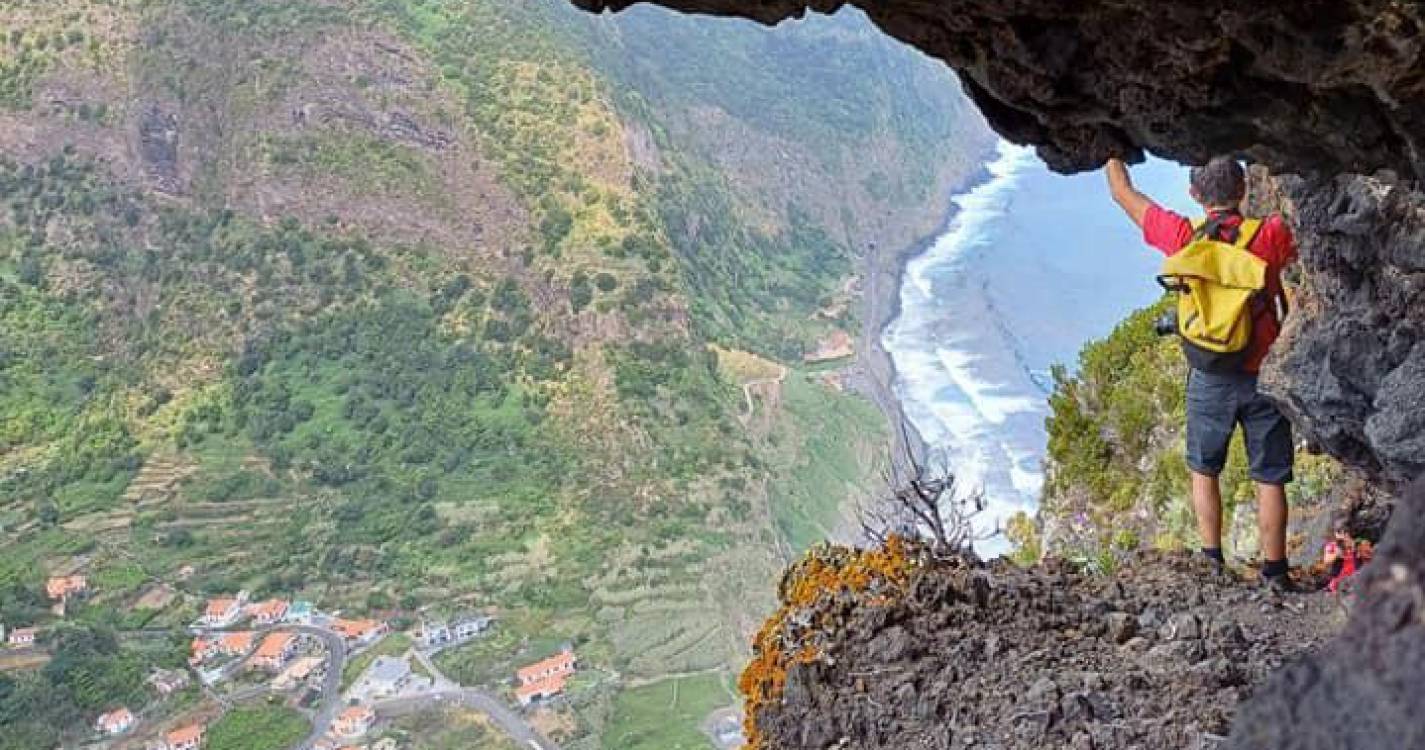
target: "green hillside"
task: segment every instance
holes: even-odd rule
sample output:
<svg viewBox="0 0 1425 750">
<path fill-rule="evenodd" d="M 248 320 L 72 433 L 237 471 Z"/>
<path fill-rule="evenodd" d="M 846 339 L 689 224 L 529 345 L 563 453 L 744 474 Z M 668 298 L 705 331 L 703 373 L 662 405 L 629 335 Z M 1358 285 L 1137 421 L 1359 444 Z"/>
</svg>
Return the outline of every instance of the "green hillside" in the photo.
<svg viewBox="0 0 1425 750">
<path fill-rule="evenodd" d="M 150 666 L 182 666 L 184 626 L 205 596 L 244 589 L 410 624 L 424 608 L 498 611 L 499 636 L 441 662 L 462 679 L 495 683 L 545 648 L 572 641 L 589 671 L 558 720 L 565 748 L 597 748 L 608 725 L 633 733 L 658 690 L 624 691 L 631 681 L 736 668 L 772 599 L 773 580 L 790 551 L 836 525 L 839 509 L 874 481 L 883 429 L 865 402 L 797 369 L 802 355 L 834 330 L 857 330 L 849 283 L 871 245 L 900 247 L 937 224 L 948 186 L 970 174 L 989 137 L 945 69 L 887 41 L 854 13 L 774 30 L 640 10 L 615 19 L 577 14 L 563 3 L 430 0 L 111 0 L 18 1 L 0 7 L 0 584 L 0 622 L 41 627 L 48 667 L 0 665 L 0 749 L 79 743 L 96 713 L 122 700 L 136 710 L 156 699 L 140 685 Z M 713 343 L 791 365 L 786 385 L 749 403 L 741 381 L 719 368 Z M 47 575 L 85 573 L 93 593 L 58 619 L 42 596 Z M 144 604 L 156 590 L 175 594 L 157 607 Z M 87 643 L 78 664 L 62 643 Z M 178 716 L 186 704 L 167 702 L 155 710 Z M 773 485 L 791 475 L 805 491 Z"/>
<path fill-rule="evenodd" d="M 1132 314 L 1108 336 L 1083 348 L 1075 373 L 1058 367 L 1051 399 L 1046 486 L 1037 519 L 1021 517 L 1012 522 L 1010 536 L 1027 562 L 1043 552 L 1085 560 L 1102 568 L 1111 568 L 1123 554 L 1141 547 L 1164 549 L 1194 548 L 1199 544 L 1191 504 L 1190 478 L 1183 457 L 1187 365 L 1174 338 L 1157 336 L 1153 325 L 1171 304 L 1166 301 Z M 1221 477 L 1228 554 L 1255 555 L 1257 540 L 1253 490 L 1240 430 L 1231 445 L 1228 464 Z M 1335 460 L 1298 451 L 1295 482 L 1287 488 L 1293 515 L 1310 517 L 1321 511 L 1341 470 Z M 1302 541 L 1293 534 L 1292 545 Z"/>
</svg>

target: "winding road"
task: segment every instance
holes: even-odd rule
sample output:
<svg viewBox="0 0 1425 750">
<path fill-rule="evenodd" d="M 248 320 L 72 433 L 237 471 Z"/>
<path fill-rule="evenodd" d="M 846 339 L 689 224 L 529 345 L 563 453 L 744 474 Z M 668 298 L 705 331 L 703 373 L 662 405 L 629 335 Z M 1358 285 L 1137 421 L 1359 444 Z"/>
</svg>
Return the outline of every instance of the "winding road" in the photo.
<svg viewBox="0 0 1425 750">
<path fill-rule="evenodd" d="M 307 738 L 298 746 L 298 750 L 311 750 L 330 728 L 341 705 L 340 684 L 347 655 L 347 650 L 344 640 L 334 632 L 321 628 L 309 626 L 293 626 L 287 629 L 317 637 L 324 642 L 328 652 L 328 657 L 322 687 L 322 700 L 313 719 L 312 729 Z"/>
</svg>

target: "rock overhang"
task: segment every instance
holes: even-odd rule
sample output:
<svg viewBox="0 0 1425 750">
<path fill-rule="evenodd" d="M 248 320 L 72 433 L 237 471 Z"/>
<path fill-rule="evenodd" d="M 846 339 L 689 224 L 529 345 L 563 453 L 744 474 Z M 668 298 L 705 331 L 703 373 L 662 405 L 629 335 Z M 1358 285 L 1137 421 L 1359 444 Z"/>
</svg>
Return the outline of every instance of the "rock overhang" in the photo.
<svg viewBox="0 0 1425 750">
<path fill-rule="evenodd" d="M 1425 175 L 1425 12 L 1420 3 L 1388 0 L 1275 0 L 1172 3 L 1142 0 L 657 0 L 657 4 L 681 11 L 736 16 L 768 23 L 855 6 L 887 33 L 952 66 L 993 127 L 1010 140 L 1036 146 L 1048 166 L 1065 173 L 1095 168 L 1110 156 L 1140 157 L 1144 150 L 1188 164 L 1221 153 L 1237 153 L 1281 171 L 1310 175 L 1369 174 L 1385 168 L 1410 181 Z M 622 10 L 645 0 L 569 0 L 588 11 Z"/>
</svg>

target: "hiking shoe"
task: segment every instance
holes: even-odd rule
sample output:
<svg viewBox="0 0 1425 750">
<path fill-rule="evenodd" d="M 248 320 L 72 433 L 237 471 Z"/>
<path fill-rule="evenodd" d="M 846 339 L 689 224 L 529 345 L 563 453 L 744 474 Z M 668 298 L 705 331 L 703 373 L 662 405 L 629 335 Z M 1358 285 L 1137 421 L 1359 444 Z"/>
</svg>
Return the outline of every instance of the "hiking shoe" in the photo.
<svg viewBox="0 0 1425 750">
<path fill-rule="evenodd" d="M 1283 595 L 1300 593 L 1300 589 L 1289 575 L 1267 576 L 1264 575 L 1260 577 L 1262 585 L 1269 593 L 1276 595 Z"/>
</svg>

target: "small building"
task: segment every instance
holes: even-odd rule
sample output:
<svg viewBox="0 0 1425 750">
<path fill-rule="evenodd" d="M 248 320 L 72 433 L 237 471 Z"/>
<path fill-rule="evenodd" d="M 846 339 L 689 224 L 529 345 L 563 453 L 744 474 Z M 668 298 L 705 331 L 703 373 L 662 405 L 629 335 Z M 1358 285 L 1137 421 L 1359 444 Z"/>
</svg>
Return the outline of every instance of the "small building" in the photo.
<svg viewBox="0 0 1425 750">
<path fill-rule="evenodd" d="M 275 672 L 280 670 L 292 656 L 296 648 L 296 638 L 292 633 L 280 632 L 274 632 L 267 635 L 259 646 L 252 660 L 253 666 Z"/>
<path fill-rule="evenodd" d="M 330 628 L 344 639 L 349 646 L 361 646 L 370 644 L 386 633 L 388 629 L 385 624 L 372 619 L 350 620 L 337 618 L 332 621 Z"/>
<path fill-rule="evenodd" d="M 200 619 L 202 625 L 213 628 L 227 627 L 238 621 L 243 615 L 245 597 L 240 594 L 238 597 L 226 597 L 211 599 L 206 604 L 204 612 Z"/>
<path fill-rule="evenodd" d="M 416 634 L 417 642 L 426 647 L 435 647 L 449 644 L 453 638 L 452 631 L 448 624 L 443 621 L 429 621 L 423 621 Z"/>
<path fill-rule="evenodd" d="M 551 676 L 542 679 L 520 684 L 515 691 L 518 703 L 522 706 L 529 706 L 537 702 L 547 700 L 563 693 L 567 684 L 568 676 Z"/>
<path fill-rule="evenodd" d="M 6 642 L 13 647 L 22 647 L 35 645 L 38 635 L 38 628 L 30 627 L 25 628 L 17 628 L 11 631 Z"/>
<path fill-rule="evenodd" d="M 288 602 L 280 599 L 270 599 L 263 602 L 248 606 L 248 613 L 254 624 L 259 626 L 272 625 L 283 621 L 289 608 Z"/>
<path fill-rule="evenodd" d="M 346 709 L 340 713 L 334 723 L 335 731 L 342 736 L 353 737 L 367 734 L 375 720 L 375 712 L 368 706 L 354 706 Z"/>
<path fill-rule="evenodd" d="M 219 647 L 219 640 L 202 637 L 195 637 L 190 644 L 190 656 L 188 661 L 191 666 L 197 666 L 218 653 Z"/>
<path fill-rule="evenodd" d="M 65 601 L 72 597 L 87 591 L 87 581 L 84 575 L 73 575 L 71 576 L 51 577 L 46 583 L 46 591 L 49 598 L 55 601 Z"/>
<path fill-rule="evenodd" d="M 483 634 L 488 631 L 493 624 L 494 618 L 484 615 L 479 616 L 468 616 L 456 618 L 450 625 L 450 629 L 455 640 L 460 641 L 465 641 Z"/>
<path fill-rule="evenodd" d="M 112 736 L 122 734 L 134 726 L 136 719 L 132 713 L 125 707 L 121 707 L 112 711 L 100 715 L 96 721 L 95 728 L 101 733 Z"/>
<path fill-rule="evenodd" d="M 306 680 L 320 667 L 325 663 L 324 658 L 317 656 L 308 656 L 295 660 L 289 665 L 273 680 L 272 685 L 274 689 L 283 691 L 288 690 Z"/>
<path fill-rule="evenodd" d="M 520 669 L 517 673 L 518 685 L 515 692 L 518 702 L 523 706 L 528 706 L 538 701 L 546 700 L 564 692 L 569 677 L 575 673 L 577 666 L 577 660 L 572 650 L 566 649 L 560 653 Z"/>
<path fill-rule="evenodd" d="M 164 739 L 168 750 L 199 750 L 206 729 L 203 724 L 195 724 L 179 728 L 166 734 Z"/>
<path fill-rule="evenodd" d="M 367 674 L 366 683 L 371 692 L 378 696 L 387 696 L 397 694 L 407 685 L 410 680 L 412 672 L 409 661 L 403 658 L 384 656 L 379 656 L 372 664 Z"/>
<path fill-rule="evenodd" d="M 179 691 L 188 686 L 190 679 L 187 673 L 181 670 L 157 669 L 147 677 L 147 682 L 160 696 L 167 696 Z"/>
<path fill-rule="evenodd" d="M 288 607 L 284 618 L 286 622 L 300 623 L 304 624 L 310 622 L 315 610 L 311 602 L 299 600 L 291 603 Z"/>
<path fill-rule="evenodd" d="M 222 635 L 218 642 L 217 651 L 223 655 L 233 657 L 240 657 L 245 655 L 251 650 L 256 639 L 256 634 L 251 631 L 236 631 Z"/>
</svg>

